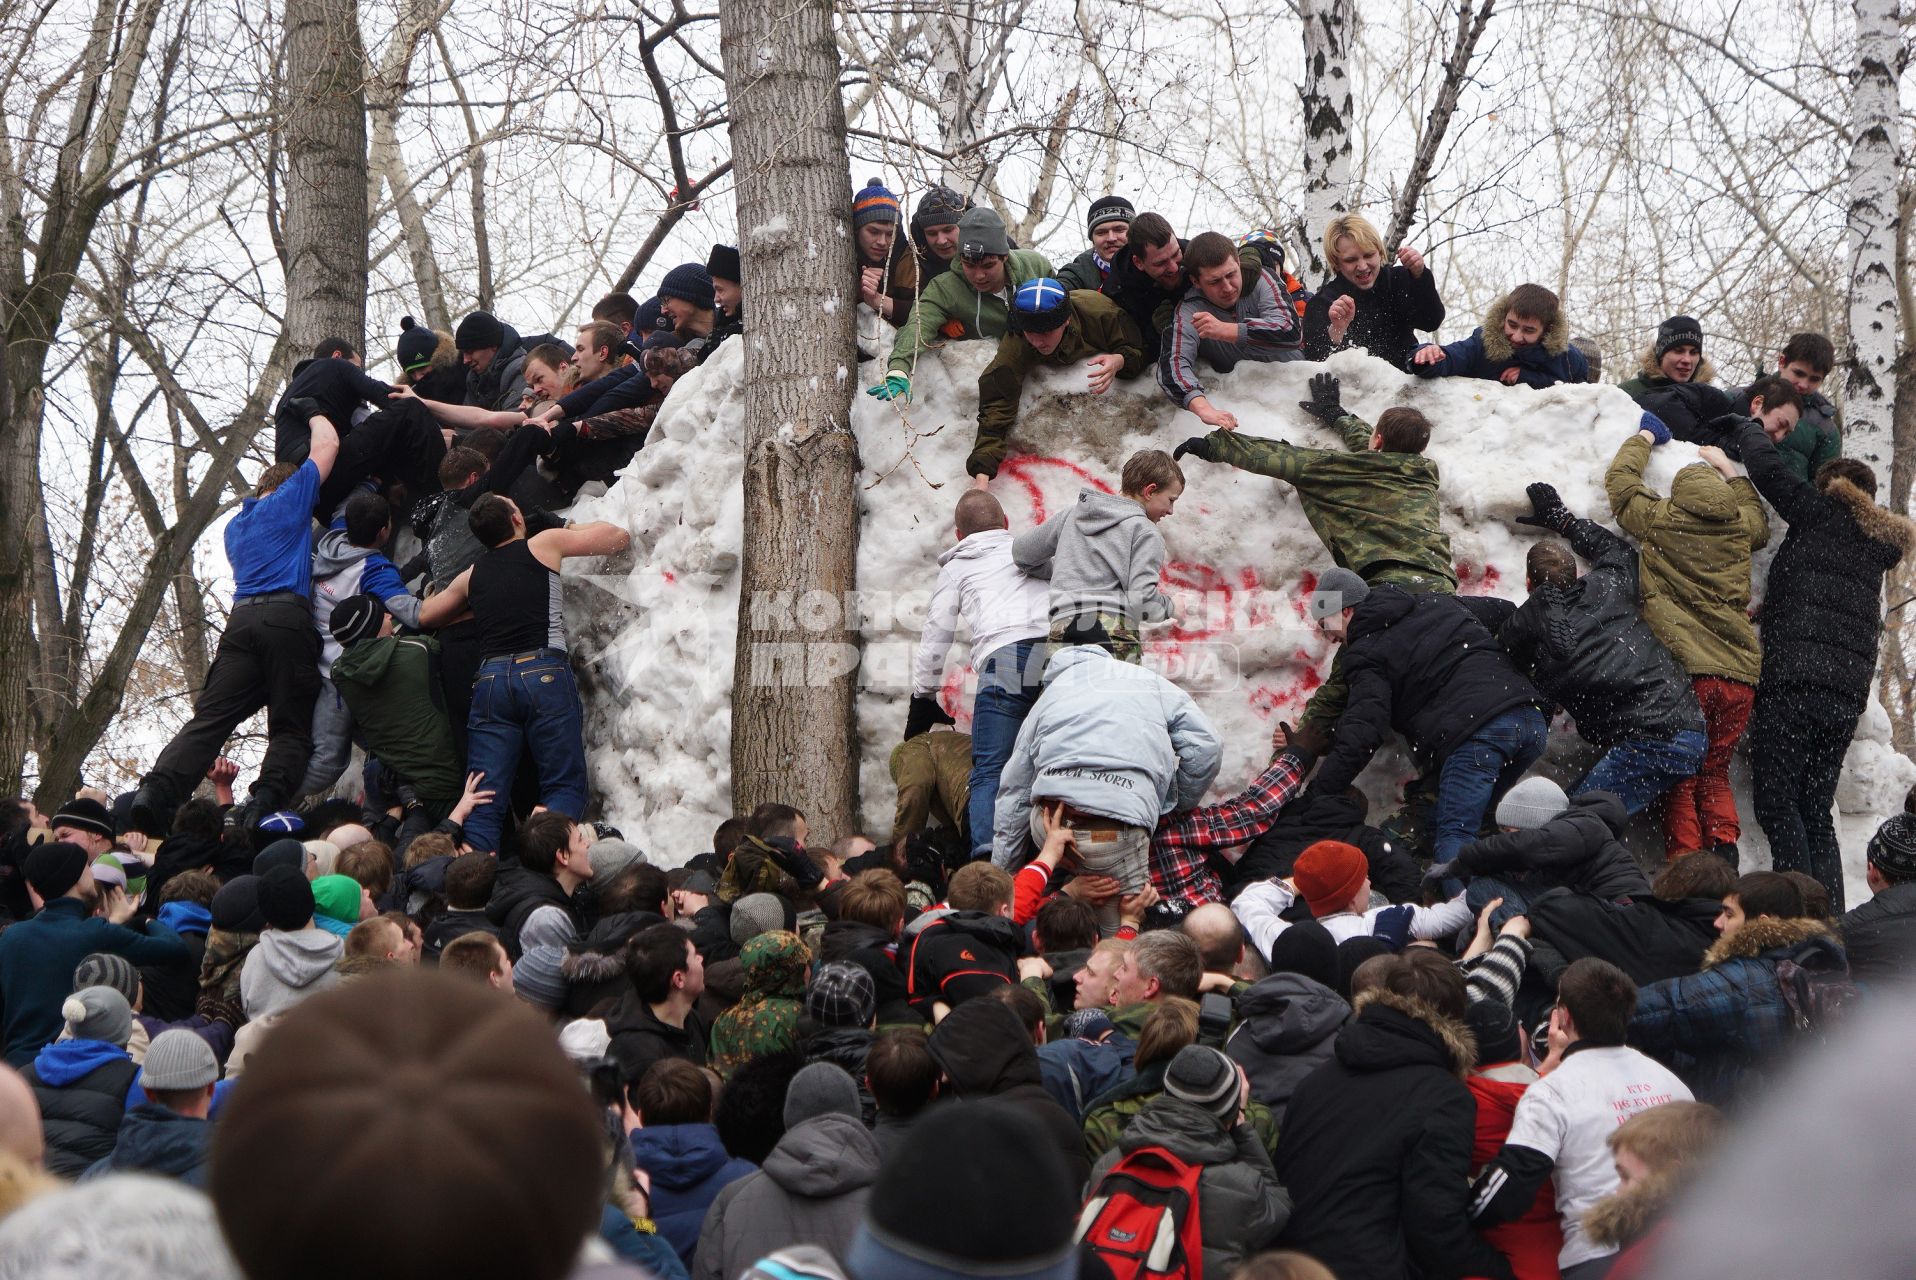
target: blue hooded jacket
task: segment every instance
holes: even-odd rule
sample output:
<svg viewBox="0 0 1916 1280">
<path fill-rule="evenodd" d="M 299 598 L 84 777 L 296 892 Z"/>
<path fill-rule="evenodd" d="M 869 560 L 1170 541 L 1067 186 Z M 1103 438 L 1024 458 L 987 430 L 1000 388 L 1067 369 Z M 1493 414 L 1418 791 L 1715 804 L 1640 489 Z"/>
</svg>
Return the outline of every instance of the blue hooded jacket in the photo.
<svg viewBox="0 0 1916 1280">
<path fill-rule="evenodd" d="M 125 1047 L 94 1040 L 70 1039 L 50 1043 L 40 1050 L 33 1060 L 33 1067 L 41 1083 L 52 1088 L 65 1088 L 100 1067 L 116 1061 L 130 1060 Z M 126 1094 L 126 1105 L 129 1110 L 148 1101 L 136 1078 Z"/>
<path fill-rule="evenodd" d="M 1446 359 L 1434 364 L 1410 366 L 1413 373 L 1421 378 L 1458 377 L 1498 380 L 1510 369 L 1517 369 L 1517 383 L 1539 389 L 1562 383 L 1581 383 L 1588 380 L 1588 365 L 1583 353 L 1570 344 L 1568 324 L 1562 308 L 1536 344 L 1520 348 L 1513 347 L 1502 331 L 1509 300 L 1507 295 L 1494 301 L 1480 326 L 1467 338 L 1441 346 Z"/>
<path fill-rule="evenodd" d="M 196 903 L 184 901 L 174 901 L 162 905 L 157 914 L 157 920 L 183 935 L 188 934 L 208 935 L 211 925 L 211 909 Z"/>
<path fill-rule="evenodd" d="M 651 1175 L 650 1210 L 660 1232 L 690 1268 L 707 1211 L 725 1185 L 756 1171 L 757 1166 L 745 1159 L 729 1157 L 712 1123 L 653 1126 L 633 1131 L 630 1136 L 635 1166 Z"/>
<path fill-rule="evenodd" d="M 204 1187 L 212 1128 L 209 1120 L 182 1115 L 158 1104 L 149 1103 L 130 1109 L 125 1115 L 113 1151 L 89 1168 L 82 1178 L 86 1180 L 117 1172 L 139 1172 L 175 1178 L 193 1187 Z"/>
</svg>

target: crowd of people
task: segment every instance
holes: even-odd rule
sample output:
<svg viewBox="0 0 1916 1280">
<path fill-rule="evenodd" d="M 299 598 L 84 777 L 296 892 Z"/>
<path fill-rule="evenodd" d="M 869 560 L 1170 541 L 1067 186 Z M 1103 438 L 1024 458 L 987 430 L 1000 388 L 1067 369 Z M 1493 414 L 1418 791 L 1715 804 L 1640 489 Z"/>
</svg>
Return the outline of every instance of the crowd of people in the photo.
<svg viewBox="0 0 1916 1280">
<path fill-rule="evenodd" d="M 1643 412 L 1604 475 L 1608 511 L 1578 513 L 1534 483 L 1524 599 L 1461 595 L 1428 443 L 1445 428 L 1409 406 L 1364 421 L 1323 371 L 1300 406 L 1341 448 L 1252 435 L 1201 374 L 1362 348 L 1414 377 L 1462 376 L 1533 388 L 1597 379 L 1601 362 L 1548 289 L 1519 284 L 1460 342 L 1428 341 L 1446 315 L 1433 264 L 1350 213 L 1324 230 L 1329 280 L 1307 289 L 1271 231 L 1190 236 L 1115 195 L 1089 205 L 1086 250 L 1062 266 L 1012 243 L 997 213 L 936 187 L 912 210 L 876 179 L 851 196 L 863 359 L 884 364 L 872 396 L 906 400 L 918 360 L 950 342 L 997 341 L 978 383 L 978 430 L 915 662 L 890 832 L 814 832 L 798 807 L 768 802 L 717 827 L 708 850 L 639 849 L 593 813 L 561 599 L 564 561 L 624 551 L 624 530 L 562 518 L 580 487 L 618 475 L 680 376 L 746 327 L 738 250 L 671 268 L 649 300 L 609 294 L 569 344 L 474 312 L 448 334 L 403 321 L 392 384 L 369 377 L 354 342 L 328 339 L 297 369 L 275 412 L 274 459 L 225 530 L 234 606 L 192 717 L 129 793 L 80 792 L 49 817 L 16 799 L 0 817 L 0 1275 L 439 1275 L 791 1278 L 1619 1279 L 1652 1274 L 1669 1208 L 1778 1068 L 1916 964 L 1916 814 L 1892 816 L 1867 844 L 1868 900 L 1848 911 L 1833 796 L 1876 670 L 1885 576 L 1911 547 L 1916 526 L 1878 503 L 1871 468 L 1841 456 L 1827 337 L 1797 333 L 1751 386 L 1718 390 L 1695 320 L 1664 320 L 1625 389 Z M 1296 723 L 1276 725 L 1269 764 L 1236 795 L 1213 795 L 1222 743 L 1195 700 L 1145 663 L 1152 628 L 1174 616 L 1160 533 L 1201 462 L 1288 484 L 1324 549 L 1305 606 L 1336 656 Z M 1116 495 L 1091 488 L 1039 526 L 1015 531 L 989 486 L 1012 445 L 1025 378 L 1041 365 L 1083 367 L 1088 395 L 1145 374 L 1209 431 L 1126 460 Z M 1398 810 L 1375 821 L 1356 778 L 1396 734 L 1419 766 Z M 1745 737 L 1771 866 L 1749 870 L 1728 764 Z M 1534 772 L 1559 709 L 1599 758 L 1575 780 Z M 269 745 L 244 798 L 225 744 L 263 708 Z M 966 734 L 939 693 L 961 633 L 977 680 Z M 1654 450 L 1676 438 L 1701 446 L 1664 495 L 1644 480 Z M 1625 823 L 1655 812 L 1663 849 L 1626 849 Z M 1752 552 L 1783 533 L 1753 618 Z"/>
</svg>

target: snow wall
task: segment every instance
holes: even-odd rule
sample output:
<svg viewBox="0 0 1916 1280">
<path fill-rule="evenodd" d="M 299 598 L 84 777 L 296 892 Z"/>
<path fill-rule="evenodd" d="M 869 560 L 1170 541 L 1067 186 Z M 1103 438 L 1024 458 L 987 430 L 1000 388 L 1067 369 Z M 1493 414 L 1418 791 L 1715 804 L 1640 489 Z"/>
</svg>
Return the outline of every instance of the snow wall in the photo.
<svg viewBox="0 0 1916 1280">
<path fill-rule="evenodd" d="M 608 519 L 631 530 L 633 550 L 620 560 L 568 565 L 567 620 L 581 672 L 592 789 L 607 817 L 661 865 L 674 866 L 708 847 L 714 827 L 730 814 L 730 710 L 742 536 L 743 342 L 731 342 L 675 385 L 642 450 L 607 494 L 577 504 L 574 519 Z M 1332 647 L 1308 625 L 1303 600 L 1329 561 L 1287 484 L 1186 457 L 1187 488 L 1173 516 L 1159 525 L 1169 549 L 1162 582 L 1179 602 L 1178 622 L 1146 630 L 1148 661 L 1192 692 L 1225 741 L 1225 761 L 1211 797 L 1229 796 L 1267 761 L 1276 721 L 1294 719 L 1329 667 Z M 864 641 L 858 710 L 864 828 L 882 839 L 891 826 L 893 794 L 886 763 L 905 726 L 912 654 L 951 528 L 975 431 L 976 381 L 996 343 L 953 345 L 920 361 L 911 405 L 884 404 L 861 393 L 882 366 L 864 364 L 852 414 L 861 454 L 858 598 L 778 600 L 767 605 L 827 625 L 837 610 L 856 609 Z M 1577 514 L 1607 516 L 1601 478 L 1616 449 L 1636 428 L 1639 410 L 1615 386 L 1564 386 L 1542 391 L 1471 379 L 1418 380 L 1362 353 L 1341 353 L 1328 363 L 1342 380 L 1344 405 L 1371 421 L 1391 405 L 1412 405 L 1427 414 L 1461 591 L 1524 598 L 1524 552 L 1540 533 L 1510 522 L 1528 511 L 1525 484 L 1547 479 Z M 1041 372 L 1028 383 L 1010 458 L 992 484 L 1016 533 L 1065 508 L 1086 484 L 1115 491 L 1123 459 L 1141 448 L 1170 448 L 1204 427 L 1165 399 L 1149 374 L 1100 396 L 1085 395 L 1083 370 Z M 1851 747 L 1838 803 L 1851 901 L 1863 900 L 1863 848 L 1916 780 L 1916 764 L 1892 750 L 1887 714 L 1874 700 Z M 1236 413 L 1242 431 L 1309 446 L 1341 448 L 1336 435 L 1296 407 L 1321 364 L 1296 362 L 1207 375 L 1213 403 Z M 1395 807 L 1412 765 L 1400 745 L 1380 752 L 1360 781 L 1373 800 L 1373 821 Z M 1567 784 L 1596 758 L 1560 716 L 1542 769 Z M 941 700 L 967 729 L 973 680 L 962 635 L 949 659 Z M 1748 802 L 1748 768 L 1740 753 L 1732 771 L 1744 823 L 1744 869 L 1768 866 L 1768 850 Z M 1648 479 L 1662 493 L 1696 449 L 1679 441 L 1655 450 Z M 1631 845 L 1646 862 L 1661 856 L 1661 841 L 1640 817 Z M 1769 551 L 1756 562 L 1759 594 Z"/>
</svg>

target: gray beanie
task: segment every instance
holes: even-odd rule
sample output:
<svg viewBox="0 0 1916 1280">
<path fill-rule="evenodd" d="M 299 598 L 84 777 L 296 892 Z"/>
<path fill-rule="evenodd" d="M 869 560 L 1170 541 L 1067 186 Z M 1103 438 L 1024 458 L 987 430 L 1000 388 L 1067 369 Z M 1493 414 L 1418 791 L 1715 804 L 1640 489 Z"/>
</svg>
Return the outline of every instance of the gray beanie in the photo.
<svg viewBox="0 0 1916 1280">
<path fill-rule="evenodd" d="M 218 1063 L 210 1045 L 196 1032 L 183 1028 L 173 1028 L 162 1032 L 150 1042 L 139 1079 L 142 1088 L 149 1092 L 157 1090 L 187 1090 L 203 1088 L 217 1080 L 219 1073 Z"/>
<path fill-rule="evenodd" d="M 740 947 L 761 934 L 787 928 L 788 920 L 785 905 L 776 895 L 762 892 L 745 895 L 738 899 L 731 909 L 729 928 L 732 941 Z"/>
<path fill-rule="evenodd" d="M 829 1113 L 860 1117 L 862 1110 L 857 1084 L 845 1070 L 833 1063 L 819 1062 L 804 1067 L 793 1077 L 789 1085 L 783 1111 L 784 1126 L 789 1130 L 806 1121 Z"/>
<path fill-rule="evenodd" d="M 97 986 L 110 987 L 119 992 L 130 1005 L 140 994 L 140 977 L 134 965 L 124 957 L 113 953 L 93 953 L 84 957 L 74 971 L 72 985 L 74 990 Z"/>
<path fill-rule="evenodd" d="M 131 1036 L 132 1016 L 128 1000 L 118 991 L 108 986 L 91 986 L 79 990 L 67 997 L 61 1007 L 61 1014 L 72 1039 L 100 1041 L 124 1048 Z"/>
<path fill-rule="evenodd" d="M 601 883 L 633 864 L 645 862 L 645 854 L 635 845 L 622 839 L 609 838 L 596 841 L 589 847 L 588 858 L 593 871 L 593 878 Z"/>
<path fill-rule="evenodd" d="M 959 254 L 960 258 L 976 258 L 993 255 L 1009 255 L 1010 249 L 1005 224 L 996 211 L 986 206 L 980 206 L 965 211 L 958 220 Z"/>
<path fill-rule="evenodd" d="M 568 991 L 568 983 L 563 972 L 564 949 L 556 944 L 538 944 L 526 950 L 513 967 L 513 991 L 523 1001 L 548 1011 L 557 1010 L 565 1001 Z"/>
<path fill-rule="evenodd" d="M 1334 567 L 1321 575 L 1309 601 L 1309 610 L 1313 619 L 1321 620 L 1345 608 L 1357 606 L 1369 596 L 1370 588 L 1358 574 L 1341 567 Z"/>
<path fill-rule="evenodd" d="M 1549 778 L 1538 774 L 1523 779 L 1509 789 L 1498 804 L 1495 814 L 1496 825 L 1526 830 L 1540 828 L 1560 815 L 1569 807 L 1569 800 L 1561 787 Z"/>
<path fill-rule="evenodd" d="M 1187 1045 L 1174 1056 L 1164 1076 L 1164 1091 L 1213 1115 L 1227 1128 L 1233 1124 L 1241 1107 L 1241 1083 L 1236 1064 L 1220 1050 L 1203 1045 Z"/>
</svg>

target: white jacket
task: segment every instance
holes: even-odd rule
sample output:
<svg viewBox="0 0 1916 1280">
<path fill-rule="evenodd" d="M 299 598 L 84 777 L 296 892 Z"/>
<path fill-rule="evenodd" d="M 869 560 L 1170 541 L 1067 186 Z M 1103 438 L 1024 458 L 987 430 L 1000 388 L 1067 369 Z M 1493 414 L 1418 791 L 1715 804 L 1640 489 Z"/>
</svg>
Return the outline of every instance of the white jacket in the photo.
<svg viewBox="0 0 1916 1280">
<path fill-rule="evenodd" d="M 1296 899 L 1295 887 L 1280 878 L 1248 884 L 1231 905 L 1252 944 L 1264 956 L 1268 958 L 1274 941 L 1290 924 L 1281 915 Z M 1455 936 L 1460 930 L 1474 923 L 1475 915 L 1462 894 L 1435 907 L 1413 906 L 1409 935 L 1415 939 L 1441 939 Z M 1373 934 L 1378 916 L 1391 905 L 1375 906 L 1361 914 L 1344 911 L 1317 919 L 1336 943 Z"/>
<path fill-rule="evenodd" d="M 972 534 L 941 554 L 939 575 L 913 665 L 912 694 L 934 694 L 941 686 L 945 659 L 962 619 L 971 639 L 971 662 L 975 668 L 995 650 L 1019 641 L 1046 638 L 1049 626 L 1049 586 L 1045 581 L 1027 576 L 1012 560 L 1012 534 L 1000 528 Z"/>
</svg>

